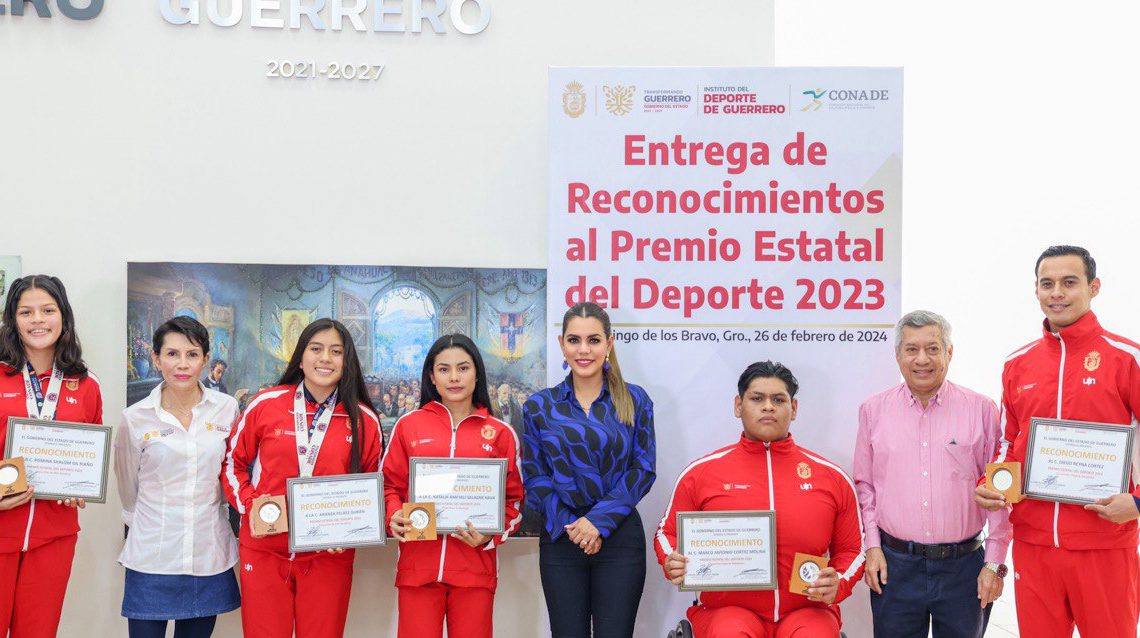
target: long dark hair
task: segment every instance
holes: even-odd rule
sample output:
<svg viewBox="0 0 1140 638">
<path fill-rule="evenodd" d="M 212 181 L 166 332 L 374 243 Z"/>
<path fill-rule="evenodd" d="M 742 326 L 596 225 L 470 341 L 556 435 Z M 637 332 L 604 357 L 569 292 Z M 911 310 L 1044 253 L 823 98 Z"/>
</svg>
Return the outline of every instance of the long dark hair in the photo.
<svg viewBox="0 0 1140 638">
<path fill-rule="evenodd" d="M 16 279 L 11 283 L 4 306 L 2 317 L 3 324 L 0 330 L 0 360 L 15 368 L 9 375 L 20 374 L 27 363 L 27 357 L 17 329 L 16 312 L 21 296 L 26 292 L 33 289 L 42 290 L 52 297 L 59 308 L 62 321 L 61 332 L 55 346 L 53 366 L 59 369 L 66 375 L 82 378 L 86 376 L 88 369 L 82 357 L 81 345 L 75 329 L 74 314 L 63 283 L 56 277 L 44 275 L 31 275 Z"/>
<path fill-rule="evenodd" d="M 337 398 L 343 405 L 349 417 L 352 440 L 350 463 L 350 471 L 357 474 L 361 471 L 363 444 L 360 434 L 361 424 L 361 404 L 366 405 L 371 410 L 375 410 L 368 395 L 354 342 L 346 327 L 338 321 L 328 318 L 321 318 L 309 324 L 301 333 L 290 360 L 277 385 L 296 385 L 303 381 L 304 375 L 301 365 L 303 355 L 313 337 L 319 332 L 330 329 L 337 331 L 341 338 L 344 346 L 342 375 L 337 385 Z"/>
<path fill-rule="evenodd" d="M 633 399 L 621 373 L 616 352 L 616 347 L 611 347 L 607 360 L 609 368 L 604 373 L 618 420 L 629 426 L 633 426 L 634 416 L 634 404 Z M 580 302 L 568 309 L 563 317 L 561 334 L 565 335 L 570 320 L 577 318 L 595 318 L 601 322 L 605 336 L 609 338 L 612 334 L 610 318 L 604 309 L 592 302 Z"/>
<path fill-rule="evenodd" d="M 475 367 L 476 381 L 472 401 L 475 406 L 492 409 L 484 363 L 479 350 L 472 340 L 465 335 L 458 333 L 442 336 L 434 342 L 425 357 L 422 371 L 420 404 L 421 408 L 432 402 L 441 401 L 441 396 L 432 381 L 431 374 L 435 364 L 436 357 L 445 350 L 452 348 L 459 348 L 465 351 L 471 357 Z"/>
</svg>

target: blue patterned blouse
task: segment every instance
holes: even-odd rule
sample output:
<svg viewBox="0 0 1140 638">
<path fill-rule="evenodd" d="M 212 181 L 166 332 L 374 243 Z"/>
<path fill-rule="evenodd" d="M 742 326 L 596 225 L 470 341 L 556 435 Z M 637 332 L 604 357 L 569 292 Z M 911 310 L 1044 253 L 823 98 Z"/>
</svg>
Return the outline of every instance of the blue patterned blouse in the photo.
<svg viewBox="0 0 1140 638">
<path fill-rule="evenodd" d="M 586 414 L 575 397 L 570 375 L 560 384 L 530 396 L 523 409 L 524 431 L 523 473 L 528 505 L 544 516 L 546 529 L 553 540 L 565 532 L 564 527 L 584 515 L 606 539 L 620 525 L 647 493 L 655 480 L 655 439 L 652 401 L 641 387 L 627 383 L 634 402 L 634 426 L 628 426 L 619 421 L 606 384 Z"/>
</svg>

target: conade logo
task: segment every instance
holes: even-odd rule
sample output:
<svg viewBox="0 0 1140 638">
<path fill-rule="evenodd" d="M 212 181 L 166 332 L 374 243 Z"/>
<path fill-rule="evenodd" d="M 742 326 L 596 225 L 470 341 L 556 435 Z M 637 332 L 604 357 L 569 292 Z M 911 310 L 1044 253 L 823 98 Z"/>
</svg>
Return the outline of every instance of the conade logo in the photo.
<svg viewBox="0 0 1140 638">
<path fill-rule="evenodd" d="M 9 14 L 13 16 L 24 16 L 29 5 L 34 9 L 37 16 L 41 18 L 50 18 L 54 16 L 50 5 L 54 4 L 59 13 L 68 18 L 75 20 L 91 20 L 100 14 L 104 5 L 104 0 L 0 0 L 0 16 Z M 81 4 L 86 6 L 75 6 Z"/>
</svg>

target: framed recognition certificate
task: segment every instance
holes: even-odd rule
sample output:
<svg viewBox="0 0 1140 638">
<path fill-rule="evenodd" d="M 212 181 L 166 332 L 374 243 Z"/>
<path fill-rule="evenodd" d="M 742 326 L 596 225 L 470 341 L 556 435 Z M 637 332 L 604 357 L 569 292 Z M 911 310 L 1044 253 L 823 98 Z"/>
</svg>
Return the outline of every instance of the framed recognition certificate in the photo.
<svg viewBox="0 0 1140 638">
<path fill-rule="evenodd" d="M 106 503 L 107 479 L 110 466 L 111 440 L 111 426 L 43 420 L 9 416 L 5 449 L 10 457 L 23 457 L 27 482 L 35 488 L 34 499 L 57 500 L 69 498 L 83 498 L 89 503 Z"/>
<path fill-rule="evenodd" d="M 409 502 L 434 503 L 436 515 L 436 530 L 448 534 L 469 520 L 480 534 L 499 535 L 505 530 L 504 512 L 506 459 L 412 457 L 409 461 Z"/>
<path fill-rule="evenodd" d="M 347 548 L 383 545 L 386 539 L 382 476 L 378 473 L 370 473 L 304 478 L 291 478 L 287 480 L 287 505 L 289 544 L 289 552 L 316 551 L 334 548 Z"/>
<path fill-rule="evenodd" d="M 1128 491 L 1135 431 L 1131 425 L 1106 424 L 1054 419 L 1032 418 L 1030 426 L 1029 438 L 1026 451 L 1024 496 L 1035 499 L 1076 504 L 1090 504 L 1101 498 Z"/>
<path fill-rule="evenodd" d="M 687 571 L 679 590 L 684 591 L 770 590 L 777 587 L 776 564 L 776 515 L 774 511 L 705 511 L 705 512 L 677 512 L 677 551 L 689 559 Z"/>
</svg>

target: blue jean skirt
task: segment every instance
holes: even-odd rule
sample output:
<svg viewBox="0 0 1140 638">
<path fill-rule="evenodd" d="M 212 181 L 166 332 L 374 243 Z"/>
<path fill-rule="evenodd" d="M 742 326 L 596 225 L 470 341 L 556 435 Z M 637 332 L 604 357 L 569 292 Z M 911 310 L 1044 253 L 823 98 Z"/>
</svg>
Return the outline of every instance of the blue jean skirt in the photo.
<svg viewBox="0 0 1140 638">
<path fill-rule="evenodd" d="M 177 620 L 219 615 L 240 608 L 240 594 L 233 569 L 211 576 L 148 574 L 126 568 L 124 595 L 122 606 L 122 617 L 139 620 Z"/>
</svg>

